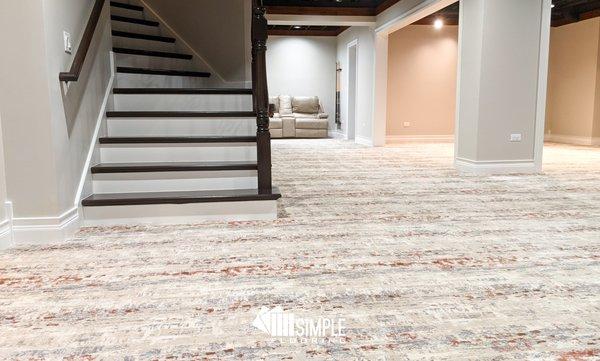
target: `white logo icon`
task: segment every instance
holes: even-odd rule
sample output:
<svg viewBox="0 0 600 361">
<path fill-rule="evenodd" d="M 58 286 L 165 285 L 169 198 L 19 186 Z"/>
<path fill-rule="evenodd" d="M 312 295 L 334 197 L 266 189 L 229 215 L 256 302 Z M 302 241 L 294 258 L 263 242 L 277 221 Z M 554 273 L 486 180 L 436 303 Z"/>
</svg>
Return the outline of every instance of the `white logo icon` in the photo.
<svg viewBox="0 0 600 361">
<path fill-rule="evenodd" d="M 266 307 L 262 307 L 252 325 L 262 331 L 274 337 L 288 337 L 295 336 L 295 318 L 294 314 L 284 312 L 281 306 L 278 306 L 270 310 Z"/>
<path fill-rule="evenodd" d="M 252 324 L 256 328 L 268 334 L 272 337 L 289 337 L 312 338 L 338 337 L 345 336 L 344 331 L 344 324 L 345 320 L 341 318 L 335 320 L 321 317 L 317 319 L 298 318 L 292 313 L 284 311 L 280 305 L 272 309 L 263 306 L 258 313 Z"/>
</svg>

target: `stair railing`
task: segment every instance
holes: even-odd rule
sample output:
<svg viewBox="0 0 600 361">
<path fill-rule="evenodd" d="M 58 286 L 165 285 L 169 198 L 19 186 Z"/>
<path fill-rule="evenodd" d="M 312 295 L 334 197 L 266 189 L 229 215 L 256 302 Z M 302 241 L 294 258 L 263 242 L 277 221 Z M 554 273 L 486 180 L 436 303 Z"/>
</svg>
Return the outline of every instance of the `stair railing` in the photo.
<svg viewBox="0 0 600 361">
<path fill-rule="evenodd" d="M 253 104 L 257 119 L 257 154 L 258 176 L 258 189 L 260 194 L 268 194 L 272 193 L 271 152 L 271 138 L 269 128 L 269 104 L 266 65 L 266 56 L 268 32 L 267 21 L 265 17 L 265 9 L 261 0 L 252 0 L 252 28 L 251 32 L 252 44 L 252 74 Z"/>
<path fill-rule="evenodd" d="M 79 78 L 94 35 L 106 0 L 96 0 L 85 29 L 77 51 L 69 71 L 59 73 L 59 80 L 63 82 L 77 82 Z"/>
</svg>

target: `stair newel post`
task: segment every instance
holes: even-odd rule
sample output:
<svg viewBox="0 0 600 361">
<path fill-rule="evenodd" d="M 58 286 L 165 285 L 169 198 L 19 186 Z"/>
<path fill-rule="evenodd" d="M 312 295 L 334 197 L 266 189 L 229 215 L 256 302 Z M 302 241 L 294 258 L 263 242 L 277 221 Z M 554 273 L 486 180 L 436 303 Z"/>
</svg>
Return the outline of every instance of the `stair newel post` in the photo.
<svg viewBox="0 0 600 361">
<path fill-rule="evenodd" d="M 262 0 L 253 0 L 252 35 L 252 65 L 253 97 L 254 109 L 257 115 L 257 152 L 258 174 L 258 186 L 259 192 L 263 194 L 272 192 L 271 157 L 271 139 L 269 129 L 269 107 L 267 77 L 266 69 L 267 31 L 267 21 L 265 17 L 265 9 L 262 4 Z"/>
</svg>

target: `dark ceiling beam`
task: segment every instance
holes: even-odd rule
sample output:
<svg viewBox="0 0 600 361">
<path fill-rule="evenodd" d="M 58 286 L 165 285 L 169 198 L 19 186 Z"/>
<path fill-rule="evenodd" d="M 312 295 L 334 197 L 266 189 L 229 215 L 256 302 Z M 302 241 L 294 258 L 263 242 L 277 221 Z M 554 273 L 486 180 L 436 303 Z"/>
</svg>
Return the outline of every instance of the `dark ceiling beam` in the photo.
<svg viewBox="0 0 600 361">
<path fill-rule="evenodd" d="M 381 13 L 386 10 L 400 1 L 401 0 L 385 0 L 375 8 L 375 12 L 377 15 Z"/>
<path fill-rule="evenodd" d="M 274 29 L 268 29 L 268 36 L 320 36 L 318 37 L 324 36 L 335 37 L 348 28 L 349 27 L 335 27 L 331 29 L 282 29 L 278 28 Z"/>
<path fill-rule="evenodd" d="M 297 15 L 313 15 L 336 16 L 372 16 L 376 15 L 374 8 L 360 7 L 318 7 L 296 6 L 267 6 L 267 13 L 270 14 Z"/>
</svg>

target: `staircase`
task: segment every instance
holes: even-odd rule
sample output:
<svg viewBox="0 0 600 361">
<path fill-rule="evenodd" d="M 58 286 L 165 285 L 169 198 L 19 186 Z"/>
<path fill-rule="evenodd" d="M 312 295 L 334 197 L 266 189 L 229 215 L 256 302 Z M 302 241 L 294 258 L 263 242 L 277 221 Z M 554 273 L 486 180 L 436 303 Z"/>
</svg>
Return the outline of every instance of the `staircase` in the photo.
<svg viewBox="0 0 600 361">
<path fill-rule="evenodd" d="M 152 19 L 144 7 L 137 4 L 111 1 L 110 5 L 116 72 L 114 83 L 112 109 L 106 113 L 106 127 L 98 145 L 100 162 L 91 167 L 93 193 L 82 201 L 85 222 L 89 225 L 105 225 L 139 223 L 177 223 L 207 220 L 242 220 L 271 219 L 276 216 L 276 200 L 282 196 L 271 186 L 270 141 L 268 130 L 268 105 L 264 64 L 264 42 L 266 38 L 266 22 L 256 0 L 253 12 L 253 89 L 213 86 L 212 74 L 204 69 L 199 69 L 193 55 L 182 51 L 176 38 L 165 32 L 157 19 Z"/>
</svg>

